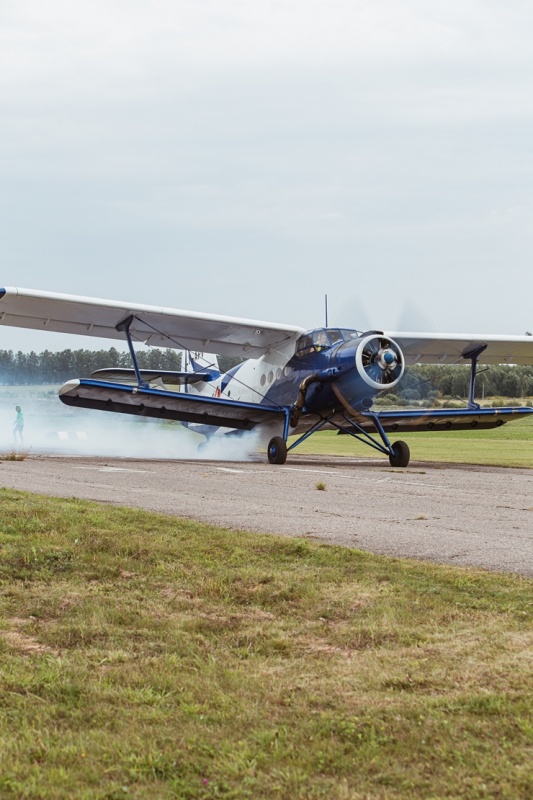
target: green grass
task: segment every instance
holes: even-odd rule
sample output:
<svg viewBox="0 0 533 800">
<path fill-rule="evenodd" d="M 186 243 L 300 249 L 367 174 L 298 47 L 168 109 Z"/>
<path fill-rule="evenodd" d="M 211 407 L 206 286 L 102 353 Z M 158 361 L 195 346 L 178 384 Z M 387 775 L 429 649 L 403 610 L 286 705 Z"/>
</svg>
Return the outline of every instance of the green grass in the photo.
<svg viewBox="0 0 533 800">
<path fill-rule="evenodd" d="M 345 800 L 369 798 L 493 798 L 514 800 L 533 796 L 532 580 L 394 559 L 302 540 L 227 531 L 151 513 L 0 490 L 0 615 L 0 797 L 7 798 L 278 798 Z"/>
<path fill-rule="evenodd" d="M 528 418 L 491 430 L 478 430 L 401 434 L 391 434 L 391 441 L 398 439 L 406 441 L 410 447 L 412 460 L 421 461 L 436 461 L 500 466 L 533 468 L 533 419 Z M 333 431 L 325 431 L 313 435 L 294 451 L 294 453 L 365 457 L 378 458 L 380 454 L 349 436 L 339 436 Z"/>
</svg>

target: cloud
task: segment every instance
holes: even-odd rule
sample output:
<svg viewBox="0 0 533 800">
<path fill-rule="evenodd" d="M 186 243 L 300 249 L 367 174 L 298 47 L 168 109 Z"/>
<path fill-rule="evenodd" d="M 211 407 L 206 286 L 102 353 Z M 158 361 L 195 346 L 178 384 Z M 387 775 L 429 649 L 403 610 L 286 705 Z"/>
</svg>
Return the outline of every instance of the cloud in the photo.
<svg viewBox="0 0 533 800">
<path fill-rule="evenodd" d="M 381 289 L 397 303 L 415 292 L 419 303 L 433 308 L 437 328 L 481 328 L 503 332 L 530 327 L 531 196 L 527 173 L 533 111 L 530 33 L 533 11 L 529 3 L 445 0 L 306 0 L 105 0 L 20 0 L 3 4 L 0 13 L 0 219 L 1 283 L 157 303 L 311 325 L 321 320 L 322 294 L 356 290 L 384 315 L 390 311 Z M 502 277 L 523 289 L 507 310 L 500 307 Z M 0 346 L 18 346 L 22 333 L 2 331 Z"/>
<path fill-rule="evenodd" d="M 61 79 L 56 91 L 81 79 L 86 90 L 101 80 L 125 79 L 133 91 L 132 79 L 142 79 L 147 73 L 164 74 L 169 68 L 190 65 L 201 71 L 247 66 L 313 62 L 322 64 L 364 60 L 381 61 L 450 58 L 474 59 L 504 55 L 506 60 L 531 59 L 527 23 L 533 16 L 530 4 L 514 0 L 505 4 L 476 0 L 466 3 L 455 0 L 437 0 L 429 4 L 423 0 L 375 0 L 371 4 L 363 0 L 247 0 L 116 0 L 51 0 L 45 6 L 38 0 L 21 0 L 3 4 L 2 61 L 11 70 L 9 82 L 44 81 L 53 76 Z M 187 87 L 189 76 L 175 72 L 172 78 Z"/>
</svg>

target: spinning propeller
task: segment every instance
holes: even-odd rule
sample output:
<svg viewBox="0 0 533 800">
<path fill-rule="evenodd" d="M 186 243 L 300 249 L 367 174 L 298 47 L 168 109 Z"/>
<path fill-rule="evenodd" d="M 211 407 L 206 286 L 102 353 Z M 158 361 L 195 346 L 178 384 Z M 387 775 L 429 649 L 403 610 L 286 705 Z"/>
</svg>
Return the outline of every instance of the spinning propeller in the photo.
<svg viewBox="0 0 533 800">
<path fill-rule="evenodd" d="M 361 340 L 356 350 L 355 359 L 357 371 L 370 387 L 381 390 L 391 388 L 398 383 L 403 374 L 405 365 L 403 355 L 398 345 L 393 340 L 378 333 L 374 332 L 362 335 Z"/>
</svg>

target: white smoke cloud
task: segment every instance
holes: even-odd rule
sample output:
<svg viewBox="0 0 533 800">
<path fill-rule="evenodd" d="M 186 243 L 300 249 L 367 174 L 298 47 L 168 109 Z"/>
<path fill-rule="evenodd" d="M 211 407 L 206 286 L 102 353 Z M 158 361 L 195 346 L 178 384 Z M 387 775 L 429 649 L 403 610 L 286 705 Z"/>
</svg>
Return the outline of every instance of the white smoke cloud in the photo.
<svg viewBox="0 0 533 800">
<path fill-rule="evenodd" d="M 206 441 L 205 437 L 179 424 L 82 409 L 68 409 L 58 400 L 57 391 L 43 387 L 36 389 L 21 387 L 0 387 L 0 453 L 10 453 L 13 449 L 33 455 L 59 455 L 154 459 L 191 459 L 237 461 L 251 460 L 257 456 L 259 436 L 252 431 L 230 436 L 216 433 Z M 24 414 L 24 444 L 14 443 L 13 428 L 16 415 L 15 405 L 20 405 Z"/>
</svg>

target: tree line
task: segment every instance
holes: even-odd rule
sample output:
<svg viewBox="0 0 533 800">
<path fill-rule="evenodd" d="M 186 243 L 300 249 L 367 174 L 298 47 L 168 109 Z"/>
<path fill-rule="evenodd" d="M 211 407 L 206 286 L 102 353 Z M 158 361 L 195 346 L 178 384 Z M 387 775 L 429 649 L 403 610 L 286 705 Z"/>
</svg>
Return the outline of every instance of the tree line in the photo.
<svg viewBox="0 0 533 800">
<path fill-rule="evenodd" d="M 464 398 L 468 396 L 470 380 L 470 365 L 416 365 L 407 368 L 400 384 L 392 390 L 398 396 L 408 401 L 417 400 L 431 400 L 438 396 Z M 533 367 L 518 365 L 496 365 L 488 367 L 480 364 L 477 371 L 476 386 L 476 398 L 500 396 L 519 398 L 533 396 Z"/>
<path fill-rule="evenodd" d="M 57 352 L 48 351 L 27 353 L 0 349 L 0 385 L 33 385 L 60 384 L 72 378 L 88 377 L 97 369 L 115 367 L 132 368 L 131 355 L 112 347 L 108 350 L 67 349 Z M 437 396 L 465 398 L 468 394 L 470 371 L 469 365 L 417 365 L 408 368 L 400 384 L 392 390 L 394 394 L 406 400 L 431 400 Z M 500 365 L 487 368 L 480 366 L 478 372 L 476 396 L 533 397 L 533 367 Z M 181 354 L 177 350 L 152 348 L 148 350 L 139 350 L 137 355 L 140 369 L 180 370 Z M 220 369 L 224 372 L 239 362 L 239 358 L 219 356 Z"/>
<path fill-rule="evenodd" d="M 59 352 L 45 351 L 38 353 L 33 351 L 29 353 L 0 350 L 0 385 L 22 385 L 59 384 L 73 378 L 87 378 L 97 369 L 114 367 L 133 368 L 130 354 L 112 347 L 108 350 L 95 351 L 82 349 L 76 350 L 67 349 Z M 154 348 L 146 351 L 138 350 L 137 355 L 140 369 L 180 370 L 181 356 L 179 351 L 167 349 L 163 350 Z"/>
</svg>

